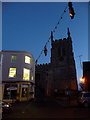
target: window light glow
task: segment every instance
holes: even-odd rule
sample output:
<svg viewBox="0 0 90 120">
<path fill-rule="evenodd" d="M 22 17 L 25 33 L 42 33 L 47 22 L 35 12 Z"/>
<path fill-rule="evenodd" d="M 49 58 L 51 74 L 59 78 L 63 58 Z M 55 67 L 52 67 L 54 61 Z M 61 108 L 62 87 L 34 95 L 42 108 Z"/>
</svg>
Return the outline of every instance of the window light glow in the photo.
<svg viewBox="0 0 90 120">
<path fill-rule="evenodd" d="M 30 57 L 29 56 L 25 56 L 25 63 L 31 64 L 30 63 Z"/>
<path fill-rule="evenodd" d="M 10 68 L 9 71 L 9 77 L 16 77 L 16 68 Z"/>
<path fill-rule="evenodd" d="M 32 75 L 31 80 L 34 80 L 34 77 Z"/>
<path fill-rule="evenodd" d="M 24 68 L 23 71 L 23 79 L 26 80 L 30 80 L 30 69 L 28 69 Z"/>
</svg>

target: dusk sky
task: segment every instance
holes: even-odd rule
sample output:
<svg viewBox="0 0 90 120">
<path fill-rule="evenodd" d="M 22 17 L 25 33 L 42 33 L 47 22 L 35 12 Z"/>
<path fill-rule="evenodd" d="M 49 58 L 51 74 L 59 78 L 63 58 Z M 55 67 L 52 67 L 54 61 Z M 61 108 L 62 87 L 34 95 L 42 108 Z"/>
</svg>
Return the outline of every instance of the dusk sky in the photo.
<svg viewBox="0 0 90 120">
<path fill-rule="evenodd" d="M 2 22 L 3 20 L 2 27 L 2 43 L 3 41 L 2 48 L 4 50 L 19 50 L 31 52 L 33 55 L 35 60 L 36 60 L 50 36 L 51 31 L 53 30 L 65 8 L 68 4 L 67 2 L 4 2 L 2 8 Z M 77 75 L 78 81 L 81 76 L 82 78 L 82 70 L 80 64 L 80 60 L 78 56 L 82 55 L 81 57 L 81 61 L 87 61 L 88 59 L 88 2 L 73 2 L 73 7 L 75 11 L 75 15 L 74 19 L 72 19 L 70 18 L 68 8 L 67 10 L 59 24 L 57 29 L 55 33 L 54 34 L 54 39 L 60 39 L 67 38 L 67 28 L 69 27 L 71 35 L 76 65 Z M 48 55 L 47 56 L 43 56 L 45 55 L 43 53 L 38 61 L 38 64 L 47 63 L 51 62 L 50 61 L 50 53 L 51 43 L 49 42 L 47 47 L 48 51 Z"/>
</svg>

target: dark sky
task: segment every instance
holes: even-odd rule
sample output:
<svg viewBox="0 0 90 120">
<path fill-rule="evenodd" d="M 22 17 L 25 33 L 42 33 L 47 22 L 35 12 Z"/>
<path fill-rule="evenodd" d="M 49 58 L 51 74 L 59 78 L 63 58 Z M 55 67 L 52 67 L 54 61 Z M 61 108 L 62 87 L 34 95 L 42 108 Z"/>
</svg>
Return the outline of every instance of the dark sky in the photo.
<svg viewBox="0 0 90 120">
<path fill-rule="evenodd" d="M 50 36 L 51 31 L 52 31 L 60 18 L 60 17 L 68 3 L 66 2 L 4 2 L 2 8 L 2 22 L 3 20 L 2 27 L 2 36 L 3 44 L 2 46 L 3 50 L 21 50 L 31 52 L 36 60 L 39 55 L 45 44 L 48 40 Z M 82 78 L 82 71 L 80 65 L 80 60 L 78 56 L 82 55 L 81 60 L 82 61 L 88 60 L 88 2 L 73 2 L 73 7 L 75 11 L 75 15 L 74 19 L 71 19 L 69 16 L 69 12 L 67 8 L 67 10 L 59 24 L 57 29 L 55 33 L 54 34 L 54 39 L 59 39 L 67 37 L 67 28 L 69 27 L 71 34 L 74 54 L 76 63 L 77 73 L 78 81 L 81 76 Z M 50 50 L 51 46 L 49 42 L 47 47 L 48 49 L 48 55 L 45 57 L 43 53 L 38 61 L 39 64 L 45 63 L 49 63 L 50 61 Z"/>
</svg>

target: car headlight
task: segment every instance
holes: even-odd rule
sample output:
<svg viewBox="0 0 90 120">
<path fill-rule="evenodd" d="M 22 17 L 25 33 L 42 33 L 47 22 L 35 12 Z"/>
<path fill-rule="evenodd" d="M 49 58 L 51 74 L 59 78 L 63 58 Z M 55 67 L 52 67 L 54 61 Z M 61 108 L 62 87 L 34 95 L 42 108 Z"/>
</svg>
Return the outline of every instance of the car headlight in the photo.
<svg viewBox="0 0 90 120">
<path fill-rule="evenodd" d="M 5 107 L 9 107 L 8 103 L 6 106 L 5 104 Z"/>
</svg>

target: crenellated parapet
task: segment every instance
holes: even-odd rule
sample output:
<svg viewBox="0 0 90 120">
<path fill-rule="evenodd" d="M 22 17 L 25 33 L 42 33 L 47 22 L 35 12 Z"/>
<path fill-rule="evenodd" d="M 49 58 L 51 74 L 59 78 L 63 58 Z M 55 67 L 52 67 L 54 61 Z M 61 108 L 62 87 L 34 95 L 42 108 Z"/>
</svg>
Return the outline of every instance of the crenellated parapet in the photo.
<svg viewBox="0 0 90 120">
<path fill-rule="evenodd" d="M 47 63 L 45 64 L 40 64 L 36 65 L 36 71 L 39 71 L 37 70 L 42 71 L 43 71 L 47 70 L 51 68 L 51 63 Z"/>
<path fill-rule="evenodd" d="M 54 40 L 53 39 L 52 44 L 58 44 L 61 40 L 62 42 L 62 39 L 56 40 L 58 39 Z"/>
</svg>

